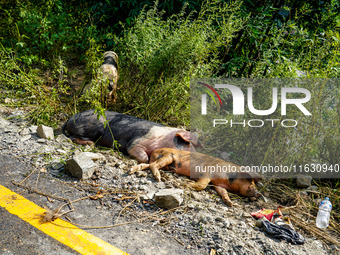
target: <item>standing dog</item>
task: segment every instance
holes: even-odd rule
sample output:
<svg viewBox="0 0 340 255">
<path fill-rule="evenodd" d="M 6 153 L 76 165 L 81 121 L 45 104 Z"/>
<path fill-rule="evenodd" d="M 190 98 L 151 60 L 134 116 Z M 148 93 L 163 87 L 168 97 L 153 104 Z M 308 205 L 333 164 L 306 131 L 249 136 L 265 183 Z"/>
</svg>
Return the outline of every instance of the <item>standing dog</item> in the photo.
<svg viewBox="0 0 340 255">
<path fill-rule="evenodd" d="M 103 54 L 104 61 L 99 69 L 99 75 L 97 72 L 97 77 L 95 80 L 99 81 L 98 85 L 100 85 L 100 91 L 101 95 L 103 92 L 108 90 L 110 92 L 106 95 L 102 95 L 106 100 L 108 104 L 116 103 L 116 98 L 117 82 L 119 78 L 118 67 L 118 57 L 116 53 L 112 51 L 108 51 Z M 86 92 L 91 90 L 94 85 L 93 81 L 89 82 L 85 82 L 82 86 L 77 93 L 78 96 L 86 94 Z M 105 88 L 107 84 L 107 89 Z M 105 85 L 105 87 L 102 86 Z"/>
<path fill-rule="evenodd" d="M 112 51 L 108 51 L 103 54 L 104 61 L 100 68 L 100 69 L 103 74 L 104 78 L 104 83 L 107 78 L 108 82 L 108 87 L 109 93 L 107 99 L 109 104 L 110 102 L 114 103 L 116 102 L 116 98 L 117 82 L 119 78 L 118 69 L 118 57 L 116 53 Z"/>
<path fill-rule="evenodd" d="M 210 173 L 207 171 L 201 171 L 196 174 L 198 181 L 191 184 L 192 188 L 199 191 L 205 189 L 209 183 L 213 184 L 216 191 L 227 205 L 232 206 L 227 190 L 240 194 L 247 197 L 257 197 L 261 195 L 256 188 L 256 183 L 263 178 L 262 176 L 256 173 L 240 172 L 240 167 L 234 164 L 209 155 L 196 152 L 184 151 L 168 148 L 161 148 L 152 153 L 149 164 L 142 164 L 132 167 L 130 174 L 134 173 L 138 171 L 150 168 L 157 181 L 161 181 L 159 169 L 164 168 L 168 170 L 171 170 L 181 175 L 190 176 L 195 174 L 194 172 L 198 166 L 200 170 L 218 166 L 227 171 L 220 173 Z"/>
<path fill-rule="evenodd" d="M 194 149 L 193 146 L 201 146 L 195 134 L 182 129 L 167 127 L 160 124 L 120 113 L 109 111 L 105 111 L 107 123 L 104 125 L 105 120 L 103 116 L 98 117 L 93 110 L 90 110 L 78 113 L 71 117 L 63 126 L 63 133 L 76 143 L 81 144 L 96 144 L 102 146 L 112 148 L 115 139 L 120 146 L 119 150 L 132 156 L 140 163 L 145 163 L 149 162 L 149 157 L 154 150 L 165 147 L 172 148 L 176 148 L 182 150 Z"/>
</svg>

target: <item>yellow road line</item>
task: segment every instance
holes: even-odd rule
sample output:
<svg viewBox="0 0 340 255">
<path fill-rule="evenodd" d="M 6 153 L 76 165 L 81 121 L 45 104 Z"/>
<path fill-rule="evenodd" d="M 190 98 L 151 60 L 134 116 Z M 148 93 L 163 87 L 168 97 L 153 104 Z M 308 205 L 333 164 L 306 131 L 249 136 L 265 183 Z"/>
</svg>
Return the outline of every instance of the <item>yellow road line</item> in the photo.
<svg viewBox="0 0 340 255">
<path fill-rule="evenodd" d="M 41 216 L 47 211 L 37 205 L 16 193 L 0 185 L 0 206 L 4 208 L 9 212 L 17 216 L 28 223 L 67 246 L 82 254 L 107 254 L 128 255 L 125 252 L 98 238 L 75 226 L 70 223 L 60 219 L 56 219 L 54 222 L 41 223 Z"/>
</svg>

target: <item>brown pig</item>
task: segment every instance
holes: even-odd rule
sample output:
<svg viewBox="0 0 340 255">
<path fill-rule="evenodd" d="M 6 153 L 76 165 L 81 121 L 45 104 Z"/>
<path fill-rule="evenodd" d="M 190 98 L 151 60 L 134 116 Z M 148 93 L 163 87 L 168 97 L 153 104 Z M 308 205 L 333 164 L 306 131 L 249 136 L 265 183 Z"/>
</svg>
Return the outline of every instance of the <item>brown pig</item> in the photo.
<svg viewBox="0 0 340 255">
<path fill-rule="evenodd" d="M 213 184 L 216 191 L 227 205 L 232 206 L 232 203 L 228 195 L 227 189 L 228 190 L 246 197 L 258 197 L 260 195 L 256 188 L 256 183 L 263 178 L 262 176 L 256 173 L 241 172 L 239 166 L 212 156 L 196 152 L 184 151 L 168 148 L 162 148 L 154 151 L 151 155 L 149 164 L 140 164 L 133 167 L 130 173 L 132 173 L 149 168 L 157 180 L 161 181 L 159 169 L 171 170 L 178 174 L 193 177 L 198 181 L 191 184 L 191 187 L 196 190 L 202 190 L 206 188 L 209 183 Z M 197 166 L 199 167 L 218 166 L 225 169 L 229 169 L 227 172 L 217 173 L 202 172 L 194 173 Z"/>
</svg>

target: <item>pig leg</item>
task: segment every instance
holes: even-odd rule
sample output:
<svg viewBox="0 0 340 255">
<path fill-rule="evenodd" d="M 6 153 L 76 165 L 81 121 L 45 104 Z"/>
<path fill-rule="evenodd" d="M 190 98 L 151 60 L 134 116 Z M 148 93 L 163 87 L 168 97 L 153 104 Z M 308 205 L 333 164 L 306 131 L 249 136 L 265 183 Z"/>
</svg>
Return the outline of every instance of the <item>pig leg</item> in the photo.
<svg viewBox="0 0 340 255">
<path fill-rule="evenodd" d="M 217 192 L 222 198 L 222 199 L 228 206 L 232 207 L 233 205 L 229 197 L 227 190 L 225 188 L 218 186 L 214 186 L 214 188 Z"/>
<path fill-rule="evenodd" d="M 150 169 L 152 172 L 157 181 L 161 181 L 161 177 L 160 174 L 159 169 L 164 167 L 170 164 L 174 161 L 172 157 L 170 155 L 168 156 L 164 156 L 158 159 L 152 163 L 150 164 L 140 164 L 131 168 L 130 174 L 134 173 L 141 170 L 146 170 L 144 169 L 150 168 Z"/>
<path fill-rule="evenodd" d="M 190 183 L 191 188 L 197 191 L 199 191 L 203 190 L 207 187 L 210 182 L 210 179 L 208 178 L 200 178 L 198 181 L 191 184 Z"/>
<path fill-rule="evenodd" d="M 73 141 L 74 143 L 82 145 L 90 145 L 90 146 L 94 144 L 94 142 L 89 140 L 84 140 L 80 138 L 75 138 Z"/>
<path fill-rule="evenodd" d="M 147 164 L 143 163 L 132 167 L 129 173 L 130 174 L 136 173 L 136 172 L 144 170 L 149 168 L 150 164 Z"/>
<path fill-rule="evenodd" d="M 165 156 L 161 157 L 149 165 L 151 166 L 149 167 L 157 181 L 161 182 L 161 178 L 160 174 L 159 169 L 163 168 L 173 163 L 174 161 L 173 157 L 170 155 L 163 155 Z"/>
<path fill-rule="evenodd" d="M 139 163 L 148 163 L 149 161 L 149 157 L 145 150 L 145 148 L 139 146 L 135 146 L 134 148 L 129 151 L 128 150 L 129 155 L 130 155 L 136 159 Z"/>
</svg>

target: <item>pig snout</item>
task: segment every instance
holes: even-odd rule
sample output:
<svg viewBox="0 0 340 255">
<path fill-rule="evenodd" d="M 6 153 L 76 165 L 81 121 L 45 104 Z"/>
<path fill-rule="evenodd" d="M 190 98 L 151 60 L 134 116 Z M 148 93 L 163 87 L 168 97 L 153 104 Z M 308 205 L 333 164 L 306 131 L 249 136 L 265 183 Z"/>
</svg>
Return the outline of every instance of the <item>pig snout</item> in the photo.
<svg viewBox="0 0 340 255">
<path fill-rule="evenodd" d="M 246 190 L 245 189 L 245 194 L 241 194 L 248 197 L 259 197 L 261 195 L 258 191 L 254 182 L 249 183 L 248 181 L 248 183 L 244 183 Z"/>
</svg>

